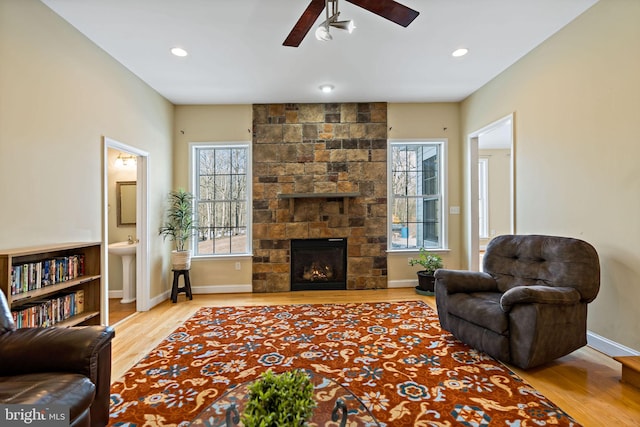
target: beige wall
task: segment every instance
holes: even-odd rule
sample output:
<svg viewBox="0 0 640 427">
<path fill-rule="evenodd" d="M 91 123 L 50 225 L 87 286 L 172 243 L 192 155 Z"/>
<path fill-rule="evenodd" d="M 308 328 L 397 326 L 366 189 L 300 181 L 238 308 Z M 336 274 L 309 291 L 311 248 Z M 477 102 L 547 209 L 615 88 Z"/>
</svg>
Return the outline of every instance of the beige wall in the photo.
<svg viewBox="0 0 640 427">
<path fill-rule="evenodd" d="M 171 186 L 171 165 L 173 106 L 37 0 L 2 0 L 0 4 L 0 151 L 0 198 L 4 207 L 0 210 L 2 229 L 1 248 L 8 248 L 74 241 L 102 241 L 103 204 L 102 192 L 103 137 L 108 137 L 150 153 L 149 174 L 151 288 L 149 296 L 154 297 L 166 289 L 168 260 L 168 252 L 153 231 L 158 229 L 164 196 Z"/>
<path fill-rule="evenodd" d="M 516 233 L 543 233 L 581 238 L 593 244 L 600 255 L 602 284 L 600 294 L 590 306 L 588 325 L 590 330 L 611 340 L 640 351 L 640 247 L 640 177 L 638 165 L 640 154 L 640 34 L 640 2 L 636 0 L 601 0 L 577 19 L 462 103 L 463 136 L 515 111 L 515 147 Z"/>
<path fill-rule="evenodd" d="M 190 143 L 243 141 L 251 143 L 252 115 L 252 105 L 216 105 L 214 106 L 175 106 L 174 165 L 174 188 L 181 188 L 190 189 L 189 162 L 189 151 Z M 235 290 L 237 285 L 248 285 L 250 290 L 252 278 L 251 257 L 232 257 L 215 259 L 209 258 L 193 259 L 190 276 L 192 287 L 225 286 L 227 290 Z M 235 268 L 237 262 L 240 262 L 240 270 Z"/>
<path fill-rule="evenodd" d="M 447 179 L 448 191 L 448 205 L 444 210 L 448 213 L 448 206 L 461 206 L 461 140 L 459 128 L 459 103 L 389 103 L 388 108 L 388 139 L 407 139 L 448 138 L 448 151 L 447 155 L 448 163 Z M 444 264 L 446 268 L 456 269 L 461 268 L 462 223 L 461 215 L 453 214 L 448 214 L 448 246 L 450 251 L 441 252 Z M 417 252 L 397 252 L 388 254 L 388 279 L 389 283 L 412 280 L 417 282 L 416 271 L 420 270 L 420 266 L 408 267 L 408 258 L 417 255 Z"/>
</svg>

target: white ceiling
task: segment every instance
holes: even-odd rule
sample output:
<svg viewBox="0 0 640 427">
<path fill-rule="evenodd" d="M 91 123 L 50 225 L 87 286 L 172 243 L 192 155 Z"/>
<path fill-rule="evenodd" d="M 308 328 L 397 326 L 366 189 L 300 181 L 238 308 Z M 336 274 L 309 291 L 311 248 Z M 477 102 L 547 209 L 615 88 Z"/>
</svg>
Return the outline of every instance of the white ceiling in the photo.
<svg viewBox="0 0 640 427">
<path fill-rule="evenodd" d="M 174 104 L 234 104 L 296 102 L 439 102 L 460 101 L 475 91 L 594 4 L 598 0 L 399 0 L 403 4 L 421 13 L 406 29 L 343 0 L 339 2 L 340 19 L 353 19 L 358 27 L 351 35 L 338 29 L 332 29 L 333 41 L 323 42 L 316 40 L 313 34 L 315 27 L 325 19 L 323 13 L 299 48 L 283 47 L 282 43 L 310 0 L 42 0 L 45 4 Z M 168 51 L 175 45 L 185 48 L 191 55 L 178 59 Z M 460 47 L 469 48 L 469 54 L 461 58 L 453 58 L 450 52 Z M 335 85 L 335 91 L 330 94 L 321 93 L 318 88 L 325 83 Z"/>
<path fill-rule="evenodd" d="M 511 120 L 501 120 L 496 126 L 492 126 L 487 132 L 480 134 L 478 138 L 478 149 L 510 149 L 513 141 L 513 130 Z"/>
</svg>

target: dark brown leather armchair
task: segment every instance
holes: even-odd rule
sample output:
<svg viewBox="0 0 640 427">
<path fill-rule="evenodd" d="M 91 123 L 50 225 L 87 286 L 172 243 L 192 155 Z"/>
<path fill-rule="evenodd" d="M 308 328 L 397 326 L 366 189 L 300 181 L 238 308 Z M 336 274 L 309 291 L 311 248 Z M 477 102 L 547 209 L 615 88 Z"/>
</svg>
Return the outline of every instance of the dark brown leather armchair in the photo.
<svg viewBox="0 0 640 427">
<path fill-rule="evenodd" d="M 69 406 L 70 426 L 75 427 L 83 426 L 102 427 L 108 423 L 109 415 L 111 362 L 111 342 L 114 336 L 114 331 L 111 327 L 91 326 L 64 328 L 53 327 L 43 328 L 26 328 L 16 329 L 4 294 L 0 291 L 0 402 L 6 404 L 56 404 Z"/>
<path fill-rule="evenodd" d="M 591 245 L 579 239 L 537 235 L 507 235 L 494 238 L 488 245 L 483 260 L 483 272 L 458 271 L 441 269 L 435 272 L 435 286 L 436 302 L 441 326 L 463 342 L 497 359 L 525 369 L 534 367 L 570 353 L 586 344 L 587 304 L 595 299 L 600 287 L 600 270 L 598 254 Z"/>
</svg>

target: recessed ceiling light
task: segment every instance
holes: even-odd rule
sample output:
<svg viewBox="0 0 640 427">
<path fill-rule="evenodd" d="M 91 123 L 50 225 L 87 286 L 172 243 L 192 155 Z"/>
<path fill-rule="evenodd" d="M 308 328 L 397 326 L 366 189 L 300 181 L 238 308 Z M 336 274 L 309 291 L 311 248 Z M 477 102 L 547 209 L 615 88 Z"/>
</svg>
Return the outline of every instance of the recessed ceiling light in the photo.
<svg viewBox="0 0 640 427">
<path fill-rule="evenodd" d="M 460 57 L 465 55 L 468 53 L 468 49 L 464 48 L 459 48 L 452 52 L 452 56 L 455 57 Z"/>
<path fill-rule="evenodd" d="M 329 93 L 333 91 L 334 90 L 334 86 L 332 85 L 324 84 L 326 85 L 322 85 L 318 88 L 324 93 Z"/>
<path fill-rule="evenodd" d="M 184 57 L 188 55 L 188 52 L 182 48 L 178 47 L 174 47 L 171 49 L 171 53 L 176 56 L 180 57 Z"/>
</svg>

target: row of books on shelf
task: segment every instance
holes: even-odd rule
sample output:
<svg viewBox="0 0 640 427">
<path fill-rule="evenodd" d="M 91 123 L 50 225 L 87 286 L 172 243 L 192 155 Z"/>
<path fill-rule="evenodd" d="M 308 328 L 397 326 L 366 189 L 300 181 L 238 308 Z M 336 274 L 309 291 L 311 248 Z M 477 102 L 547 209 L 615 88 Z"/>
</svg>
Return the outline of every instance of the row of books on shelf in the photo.
<svg viewBox="0 0 640 427">
<path fill-rule="evenodd" d="M 81 254 L 54 258 L 31 263 L 12 265 L 11 270 L 11 295 L 15 295 L 27 292 L 51 285 L 74 279 L 84 275 L 84 255 Z"/>
<path fill-rule="evenodd" d="M 33 301 L 12 310 L 13 318 L 17 328 L 32 327 L 43 327 L 52 326 L 73 316 L 80 314 L 84 312 L 84 290 L 80 290 L 70 293 L 60 294 L 45 300 Z"/>
</svg>

